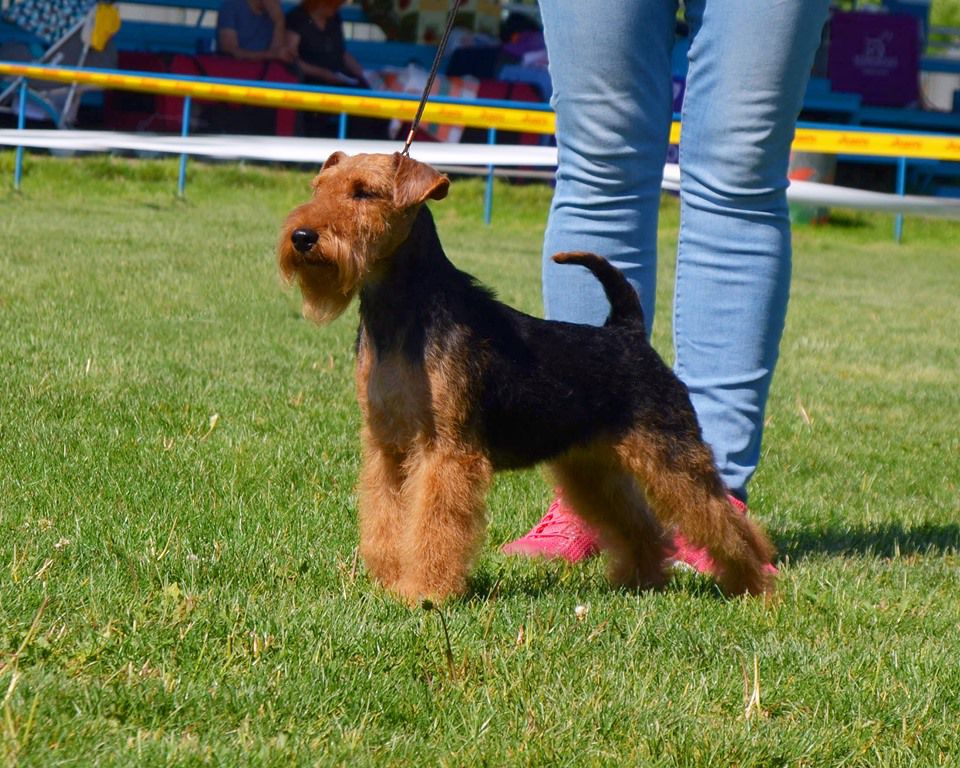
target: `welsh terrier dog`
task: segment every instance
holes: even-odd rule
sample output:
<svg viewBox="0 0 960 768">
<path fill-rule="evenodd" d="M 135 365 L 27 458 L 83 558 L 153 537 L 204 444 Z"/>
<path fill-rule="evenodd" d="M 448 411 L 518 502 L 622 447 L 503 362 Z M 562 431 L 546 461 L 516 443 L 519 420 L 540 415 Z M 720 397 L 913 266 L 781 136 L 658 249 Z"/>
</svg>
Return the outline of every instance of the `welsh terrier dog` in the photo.
<svg viewBox="0 0 960 768">
<path fill-rule="evenodd" d="M 648 343 L 639 299 L 620 272 L 595 254 L 559 253 L 554 261 L 588 268 L 602 284 L 612 309 L 603 328 L 537 319 L 506 306 L 446 258 L 425 201 L 445 198 L 450 181 L 433 168 L 398 154 L 347 156 L 339 151 L 329 157 L 312 183 L 313 198 L 288 214 L 279 244 L 278 263 L 283 278 L 300 286 L 304 315 L 322 324 L 336 319 L 358 294 L 360 323 L 356 349 L 356 391 L 362 413 L 362 466 L 359 485 L 360 553 L 372 577 L 409 603 L 461 594 L 486 531 L 485 493 L 495 471 L 549 462 L 567 502 L 600 533 L 613 583 L 636 588 L 660 587 L 668 578 L 669 532 L 678 531 L 693 545 L 706 548 L 716 564 L 715 577 L 726 594 L 763 593 L 772 590 L 771 545 L 760 529 L 731 505 L 702 435 L 685 387 Z"/>
</svg>

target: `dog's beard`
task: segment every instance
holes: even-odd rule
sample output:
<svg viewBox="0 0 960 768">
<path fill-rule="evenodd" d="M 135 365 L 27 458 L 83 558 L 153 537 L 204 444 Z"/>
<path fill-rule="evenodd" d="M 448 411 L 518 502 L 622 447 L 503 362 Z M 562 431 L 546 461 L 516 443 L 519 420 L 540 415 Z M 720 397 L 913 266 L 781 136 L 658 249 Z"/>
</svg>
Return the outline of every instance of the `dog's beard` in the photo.
<svg viewBox="0 0 960 768">
<path fill-rule="evenodd" d="M 303 300 L 303 313 L 305 317 L 319 324 L 332 322 L 343 313 L 355 295 L 357 283 L 340 279 L 338 266 L 327 262 L 305 263 L 297 270 L 296 277 Z"/>
<path fill-rule="evenodd" d="M 330 323 L 343 313 L 355 295 L 364 276 L 363 262 L 344 240 L 328 235 L 323 237 L 308 253 L 301 253 L 289 245 L 289 238 L 285 238 L 279 252 L 279 264 L 281 275 L 287 283 L 296 282 L 300 289 L 303 301 L 303 316 L 319 324 Z"/>
</svg>

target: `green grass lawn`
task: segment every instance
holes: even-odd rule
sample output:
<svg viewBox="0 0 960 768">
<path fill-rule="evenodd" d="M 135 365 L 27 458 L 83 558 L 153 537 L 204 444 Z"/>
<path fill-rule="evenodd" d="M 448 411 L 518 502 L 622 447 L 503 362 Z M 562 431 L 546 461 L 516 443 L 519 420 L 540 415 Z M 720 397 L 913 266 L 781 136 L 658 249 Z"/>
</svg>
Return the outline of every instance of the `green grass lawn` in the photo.
<svg viewBox="0 0 960 768">
<path fill-rule="evenodd" d="M 834 225 L 797 230 L 792 306 L 768 416 L 763 463 L 752 487 L 751 507 L 779 546 L 782 577 L 775 600 L 723 599 L 708 581 L 684 575 L 659 594 L 610 590 L 598 561 L 579 567 L 506 559 L 496 548 L 537 520 L 551 496 L 548 481 L 537 471 L 500 475 L 490 495 L 491 531 L 469 596 L 436 612 L 406 609 L 371 584 L 354 556 L 358 418 L 351 373 L 355 310 L 324 329 L 301 320 L 297 295 L 280 287 L 272 250 L 283 215 L 306 196 L 309 171 L 192 163 L 186 202 L 175 199 L 176 164 L 99 158 L 69 160 L 29 157 L 22 192 L 0 191 L 0 750 L 8 765 L 366 765 L 947 766 L 960 762 L 960 351 L 960 224 L 907 219 L 905 244 L 894 244 L 890 217 L 835 212 Z M 463 180 L 434 209 L 449 256 L 520 308 L 539 314 L 539 250 L 550 190 L 540 185 L 498 186 L 493 227 L 481 223 L 482 184 Z M 677 203 L 665 197 L 656 342 L 667 358 Z M 0 153 L 0 177 L 10 178 L 13 155 Z"/>
</svg>

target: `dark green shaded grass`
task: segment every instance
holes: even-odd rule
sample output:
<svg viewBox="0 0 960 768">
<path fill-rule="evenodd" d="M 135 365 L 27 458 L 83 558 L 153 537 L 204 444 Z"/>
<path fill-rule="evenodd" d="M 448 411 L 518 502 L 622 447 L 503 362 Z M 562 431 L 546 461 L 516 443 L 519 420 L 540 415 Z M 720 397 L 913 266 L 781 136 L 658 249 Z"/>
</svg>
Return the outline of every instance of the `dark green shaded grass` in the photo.
<svg viewBox="0 0 960 768">
<path fill-rule="evenodd" d="M 598 561 L 579 568 L 506 559 L 496 547 L 534 523 L 550 499 L 549 482 L 537 471 L 500 475 L 490 495 L 491 531 L 469 595 L 436 611 L 410 611 L 371 585 L 354 557 L 358 419 L 351 374 L 355 311 L 322 330 L 301 320 L 296 294 L 281 289 L 273 263 L 273 244 L 284 213 L 306 196 L 310 171 L 192 163 L 186 201 L 175 200 L 176 164 L 91 157 L 80 161 L 29 157 L 23 192 L 0 192 L 0 732 L 6 763 L 28 765 L 292 764 L 595 765 L 951 765 L 958 759 L 960 520 L 958 225 L 909 219 L 905 244 L 893 244 L 890 218 L 838 212 L 838 225 L 796 231 L 793 303 L 769 410 L 763 463 L 752 487 L 751 510 L 767 525 L 781 552 L 781 590 L 774 601 L 724 600 L 706 580 L 683 574 L 659 595 L 610 590 Z M 481 224 L 482 186 L 460 180 L 434 209 L 448 254 L 517 307 L 539 314 L 539 249 L 550 189 L 535 185 L 497 186 L 493 227 Z M 665 197 L 656 344 L 669 357 L 669 309 L 677 204 Z M 0 173 L 10 174 L 12 154 L 4 153 Z"/>
</svg>

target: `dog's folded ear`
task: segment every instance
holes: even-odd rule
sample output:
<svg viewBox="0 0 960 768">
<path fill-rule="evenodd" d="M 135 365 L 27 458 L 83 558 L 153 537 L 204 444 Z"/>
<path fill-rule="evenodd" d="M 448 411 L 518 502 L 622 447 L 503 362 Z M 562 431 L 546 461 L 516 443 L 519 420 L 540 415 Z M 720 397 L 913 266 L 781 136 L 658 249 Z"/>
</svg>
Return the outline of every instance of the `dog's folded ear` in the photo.
<svg viewBox="0 0 960 768">
<path fill-rule="evenodd" d="M 321 167 L 321 172 L 338 164 L 343 159 L 348 156 L 342 151 L 336 151 L 329 155 L 328 157 Z"/>
<path fill-rule="evenodd" d="M 395 203 L 398 208 L 405 209 L 422 203 L 429 199 L 440 200 L 446 197 L 450 183 L 448 178 L 428 165 L 406 157 L 398 153 L 394 154 L 397 164 L 395 180 Z"/>
<path fill-rule="evenodd" d="M 330 155 L 322 165 L 321 169 L 311 182 L 311 186 L 315 191 L 317 189 L 320 178 L 320 174 L 338 164 L 342 160 L 348 157 L 343 151 L 336 151 Z"/>
</svg>

